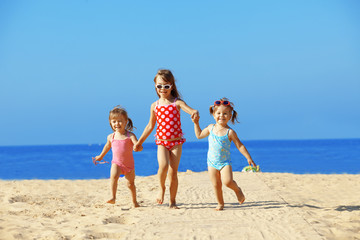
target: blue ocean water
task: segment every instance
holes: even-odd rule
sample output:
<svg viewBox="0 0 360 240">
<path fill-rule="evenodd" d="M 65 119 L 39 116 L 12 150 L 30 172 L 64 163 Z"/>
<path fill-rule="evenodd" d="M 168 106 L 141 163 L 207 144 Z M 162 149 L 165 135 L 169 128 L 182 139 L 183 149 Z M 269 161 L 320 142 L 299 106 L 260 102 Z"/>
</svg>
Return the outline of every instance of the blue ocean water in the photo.
<svg viewBox="0 0 360 240">
<path fill-rule="evenodd" d="M 344 173 L 355 174 L 360 174 L 360 139 L 340 139 L 338 140 L 303 140 L 247 141 L 243 142 L 256 163 L 260 165 L 263 172 L 284 172 L 300 174 L 314 173 L 330 174 L 335 173 L 340 174 Z M 101 153 L 103 145 L 51 145 L 47 146 L 12 146 L 0 147 L 0 179 L 94 179 L 109 178 L 110 164 L 93 165 L 91 157 Z M 183 152 L 178 171 L 185 171 L 189 169 L 195 172 L 207 171 L 206 159 L 208 142 L 186 142 L 183 146 Z M 134 153 L 136 175 L 141 176 L 153 175 L 157 173 L 157 146 L 153 143 L 145 143 L 143 152 Z M 247 165 L 247 161 L 232 144 L 231 152 L 233 171 L 241 171 L 243 167 Z M 110 151 L 105 159 L 110 161 L 112 157 Z"/>
</svg>

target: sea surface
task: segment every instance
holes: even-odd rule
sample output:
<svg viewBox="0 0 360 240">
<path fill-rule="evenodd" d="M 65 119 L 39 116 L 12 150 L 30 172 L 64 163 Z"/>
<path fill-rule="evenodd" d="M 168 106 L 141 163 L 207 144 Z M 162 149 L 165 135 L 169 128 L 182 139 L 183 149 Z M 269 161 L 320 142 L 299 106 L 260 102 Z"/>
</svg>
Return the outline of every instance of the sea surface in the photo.
<svg viewBox="0 0 360 240">
<path fill-rule="evenodd" d="M 262 172 L 274 172 L 304 174 L 341 174 L 345 173 L 352 174 L 360 174 L 360 139 L 338 139 L 334 140 L 281 140 L 247 141 L 243 142 L 254 160 L 260 167 Z M 110 164 L 100 164 L 95 166 L 92 161 L 92 157 L 100 154 L 104 145 L 93 144 L 91 145 L 59 145 L 37 146 L 0 146 L 0 179 L 6 180 L 19 179 L 97 179 L 108 178 L 110 173 Z M 186 142 L 183 146 L 183 152 L 180 163 L 179 172 L 190 170 L 196 172 L 207 171 L 206 159 L 208 144 L 205 140 L 204 142 Z M 157 146 L 153 143 L 144 143 L 142 152 L 134 152 L 136 176 L 147 176 L 156 174 L 158 166 L 157 161 Z M 243 167 L 247 166 L 247 161 L 232 143 L 231 154 L 233 171 L 241 171 Z M 105 156 L 105 160 L 111 161 L 111 151 Z"/>
</svg>

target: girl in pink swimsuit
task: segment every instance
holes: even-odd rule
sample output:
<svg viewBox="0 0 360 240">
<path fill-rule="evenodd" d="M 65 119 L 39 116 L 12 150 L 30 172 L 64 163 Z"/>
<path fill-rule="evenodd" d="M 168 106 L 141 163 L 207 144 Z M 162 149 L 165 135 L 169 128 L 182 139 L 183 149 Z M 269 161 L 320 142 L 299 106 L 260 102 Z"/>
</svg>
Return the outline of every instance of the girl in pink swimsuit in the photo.
<svg viewBox="0 0 360 240">
<path fill-rule="evenodd" d="M 180 99 L 180 95 L 176 87 L 175 79 L 170 70 L 163 69 L 158 71 L 154 79 L 156 92 L 159 98 L 160 99 L 151 105 L 150 118 L 148 125 L 145 128 L 142 135 L 139 140 L 134 146 L 135 151 L 140 150 L 143 143 L 153 130 L 157 123 L 156 136 L 156 140 L 155 141 L 158 146 L 158 163 L 159 165 L 158 174 L 160 185 L 160 192 L 157 199 L 157 204 L 162 204 L 164 200 L 165 188 L 165 184 L 167 173 L 169 173 L 170 187 L 170 208 L 178 208 L 176 205 L 176 198 L 178 183 L 177 173 L 182 151 L 182 145 L 185 141 L 185 139 L 182 132 L 180 118 L 180 109 L 189 114 L 190 114 L 192 119 L 198 119 L 199 117 L 198 111 L 193 109 L 187 105 L 184 101 Z"/>
<path fill-rule="evenodd" d="M 107 142 L 104 147 L 100 155 L 93 157 L 93 162 L 96 164 L 105 162 L 101 162 L 104 156 L 112 149 L 113 158 L 112 161 L 111 171 L 110 173 L 112 198 L 106 202 L 109 203 L 114 204 L 116 200 L 116 194 L 118 182 L 120 175 L 124 175 L 127 180 L 127 185 L 131 192 L 134 207 L 139 207 L 136 198 L 135 175 L 133 152 L 133 147 L 137 142 L 137 137 L 130 131 L 134 128 L 131 120 L 128 116 L 126 110 L 118 106 L 110 111 L 109 117 L 110 125 L 114 132 L 108 135 Z M 137 149 L 141 151 L 142 147 Z"/>
</svg>

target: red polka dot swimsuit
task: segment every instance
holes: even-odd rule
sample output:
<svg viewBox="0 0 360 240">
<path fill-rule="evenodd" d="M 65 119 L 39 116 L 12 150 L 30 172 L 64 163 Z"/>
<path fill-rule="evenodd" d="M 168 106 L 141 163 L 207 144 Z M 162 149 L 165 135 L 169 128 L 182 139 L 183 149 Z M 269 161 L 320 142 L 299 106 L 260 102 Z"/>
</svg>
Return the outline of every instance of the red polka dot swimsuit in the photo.
<svg viewBox="0 0 360 240">
<path fill-rule="evenodd" d="M 156 145 L 162 145 L 169 150 L 176 145 L 182 144 L 186 141 L 183 137 L 182 128 L 181 130 L 180 112 L 177 108 L 175 103 L 177 98 L 172 104 L 167 105 L 159 105 L 158 100 L 154 110 L 156 117 L 157 122 L 156 137 Z M 169 140 L 171 139 L 178 139 L 176 140 Z"/>
</svg>

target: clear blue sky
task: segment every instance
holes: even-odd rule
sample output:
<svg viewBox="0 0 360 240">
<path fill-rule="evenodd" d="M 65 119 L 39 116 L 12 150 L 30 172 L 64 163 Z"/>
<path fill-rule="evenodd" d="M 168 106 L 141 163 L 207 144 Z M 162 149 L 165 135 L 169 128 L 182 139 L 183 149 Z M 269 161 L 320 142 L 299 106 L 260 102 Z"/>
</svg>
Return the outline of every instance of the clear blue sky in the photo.
<svg viewBox="0 0 360 240">
<path fill-rule="evenodd" d="M 151 103 L 157 100 L 153 82 L 154 76 L 159 68 L 170 68 L 177 79 L 177 85 L 185 101 L 192 107 L 200 111 L 200 122 L 203 127 L 213 122 L 207 108 L 215 100 L 225 96 L 234 102 L 241 123 L 233 126 L 241 140 L 360 138 L 360 2 L 356 0 L 234 1 L 101 1 L 95 0 L 59 1 L 17 1 L 3 0 L 0 5 L 0 145 L 77 144 L 104 143 L 111 129 L 108 123 L 108 111 L 117 104 L 125 106 L 137 129 L 134 133 L 139 137 L 148 121 Z M 187 114 L 182 113 L 183 129 L 188 140 L 195 141 L 192 122 Z M 147 141 L 154 141 L 151 135 Z"/>
</svg>

